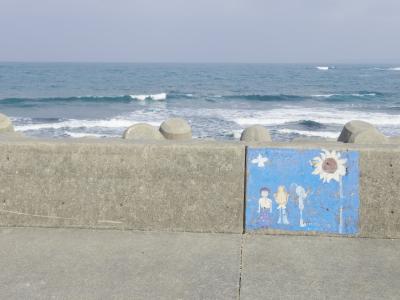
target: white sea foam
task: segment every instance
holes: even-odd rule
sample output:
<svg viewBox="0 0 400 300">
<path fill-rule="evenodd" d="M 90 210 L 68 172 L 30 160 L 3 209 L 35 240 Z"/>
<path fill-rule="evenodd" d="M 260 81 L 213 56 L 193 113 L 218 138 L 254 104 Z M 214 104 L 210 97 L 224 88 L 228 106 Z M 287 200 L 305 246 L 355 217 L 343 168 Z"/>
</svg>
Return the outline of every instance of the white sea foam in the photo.
<svg viewBox="0 0 400 300">
<path fill-rule="evenodd" d="M 117 135 L 105 134 L 87 133 L 75 132 L 65 131 L 64 133 L 69 136 L 73 138 L 77 138 L 94 137 L 98 138 L 109 137 L 120 137 Z"/>
<path fill-rule="evenodd" d="M 376 93 L 365 93 L 359 94 L 361 93 L 342 94 L 338 93 L 333 93 L 335 94 L 319 94 L 311 95 L 311 97 L 322 98 L 328 98 L 336 96 L 350 96 L 359 97 L 372 96 L 376 96 Z"/>
<path fill-rule="evenodd" d="M 235 112 L 231 111 L 224 114 L 225 119 L 232 121 L 243 127 L 245 126 L 258 124 L 268 126 L 281 125 L 286 123 L 297 122 L 304 120 L 311 120 L 323 124 L 331 124 L 342 125 L 352 120 L 363 120 L 379 126 L 400 126 L 400 118 L 398 115 L 394 115 L 382 113 L 360 112 L 330 109 L 304 108 L 281 108 L 264 111 L 256 111 L 252 110 Z"/>
<path fill-rule="evenodd" d="M 234 130 L 226 131 L 222 132 L 227 136 L 232 137 L 235 139 L 240 139 L 241 135 L 243 130 L 241 129 L 238 129 Z"/>
<path fill-rule="evenodd" d="M 125 128 L 135 124 L 143 122 L 143 121 L 132 120 L 128 118 L 114 118 L 106 120 L 80 120 L 72 119 L 56 123 L 47 123 L 31 124 L 27 124 L 15 126 L 15 130 L 19 131 L 39 130 L 46 129 L 56 129 L 89 128 Z M 161 121 L 157 122 L 151 121 L 145 121 L 149 124 L 155 126 L 159 126 L 161 123 Z"/>
<path fill-rule="evenodd" d="M 339 94 L 314 94 L 316 95 L 311 95 L 311 97 L 327 98 L 329 98 L 333 96 L 337 95 Z"/>
<path fill-rule="evenodd" d="M 319 70 L 329 70 L 330 69 L 329 66 L 317 66 L 316 68 Z"/>
<path fill-rule="evenodd" d="M 331 138 L 335 139 L 339 137 L 340 132 L 319 131 L 309 131 L 290 129 L 279 129 L 278 132 L 288 134 L 297 134 L 305 136 L 314 137 L 318 137 Z"/>
<path fill-rule="evenodd" d="M 167 96 L 167 93 L 160 93 L 158 94 L 154 94 L 144 95 L 146 94 L 140 95 L 131 95 L 129 96 L 133 99 L 142 101 L 146 100 L 150 100 L 161 101 L 166 100 Z"/>
<path fill-rule="evenodd" d="M 391 67 L 393 68 L 389 68 L 388 70 L 395 71 L 400 71 L 400 67 Z"/>
</svg>

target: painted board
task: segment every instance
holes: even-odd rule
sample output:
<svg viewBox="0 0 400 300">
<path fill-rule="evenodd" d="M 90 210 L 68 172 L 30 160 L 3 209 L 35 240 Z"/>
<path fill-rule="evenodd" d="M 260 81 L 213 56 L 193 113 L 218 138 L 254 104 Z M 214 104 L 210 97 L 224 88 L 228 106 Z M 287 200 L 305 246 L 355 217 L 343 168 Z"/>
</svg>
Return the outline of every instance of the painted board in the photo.
<svg viewBox="0 0 400 300">
<path fill-rule="evenodd" d="M 288 231 L 311 231 L 352 235 L 358 233 L 359 197 L 359 153 L 354 151 L 347 151 L 339 152 L 319 149 L 313 150 L 258 148 L 249 147 L 247 153 L 246 211 L 246 230 L 272 229 Z"/>
</svg>

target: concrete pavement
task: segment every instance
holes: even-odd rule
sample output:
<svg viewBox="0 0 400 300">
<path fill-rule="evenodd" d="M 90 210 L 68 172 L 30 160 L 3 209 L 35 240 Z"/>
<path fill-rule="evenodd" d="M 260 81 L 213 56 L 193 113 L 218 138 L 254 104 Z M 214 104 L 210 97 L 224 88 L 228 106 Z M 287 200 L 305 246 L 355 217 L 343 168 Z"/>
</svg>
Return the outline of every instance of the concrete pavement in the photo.
<svg viewBox="0 0 400 300">
<path fill-rule="evenodd" d="M 320 237 L 312 236 L 283 236 L 193 233 L 149 232 L 104 230 L 37 228 L 0 228 L 0 299 L 289 299 L 400 299 L 400 240 Z"/>
</svg>

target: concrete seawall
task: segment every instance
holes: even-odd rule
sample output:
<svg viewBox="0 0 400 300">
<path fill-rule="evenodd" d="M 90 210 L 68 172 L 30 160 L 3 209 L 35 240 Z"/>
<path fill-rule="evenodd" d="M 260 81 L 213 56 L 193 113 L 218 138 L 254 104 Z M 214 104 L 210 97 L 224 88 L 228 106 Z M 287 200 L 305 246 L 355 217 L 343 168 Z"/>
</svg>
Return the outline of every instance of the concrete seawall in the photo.
<svg viewBox="0 0 400 300">
<path fill-rule="evenodd" d="M 82 227 L 91 228 L 117 228 L 122 229 L 241 233 L 244 229 L 245 207 L 246 147 L 259 148 L 288 148 L 300 151 L 307 149 L 329 149 L 341 151 L 354 151 L 359 153 L 359 215 L 357 236 L 370 237 L 400 238 L 400 145 L 360 146 L 337 143 L 281 143 L 247 144 L 236 142 L 207 142 L 203 141 L 142 143 L 120 140 L 101 140 L 91 139 L 54 141 L 4 138 L 0 140 L 0 226 Z M 282 233 L 272 229 L 263 229 L 261 233 Z M 321 234 L 311 232 L 307 234 Z"/>
<path fill-rule="evenodd" d="M 109 228 L 205 232 L 243 232 L 243 200 L 244 188 L 243 181 L 245 154 L 245 148 L 238 144 L 179 143 L 141 144 L 118 140 L 48 141 L 15 140 L 0 142 L 0 226 L 31 226 Z"/>
</svg>

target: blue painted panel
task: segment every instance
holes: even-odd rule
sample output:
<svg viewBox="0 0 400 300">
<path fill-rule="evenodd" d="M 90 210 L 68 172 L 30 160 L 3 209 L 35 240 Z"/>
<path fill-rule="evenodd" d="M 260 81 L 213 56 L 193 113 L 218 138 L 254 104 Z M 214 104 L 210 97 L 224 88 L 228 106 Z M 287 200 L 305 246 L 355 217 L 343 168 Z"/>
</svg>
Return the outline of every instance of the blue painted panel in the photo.
<svg viewBox="0 0 400 300">
<path fill-rule="evenodd" d="M 359 153 L 354 151 L 346 151 L 340 152 L 325 150 L 306 150 L 253 148 L 249 147 L 247 154 L 246 216 L 246 230 L 254 230 L 267 228 L 291 231 L 313 231 L 343 234 L 358 234 L 359 194 Z"/>
</svg>

